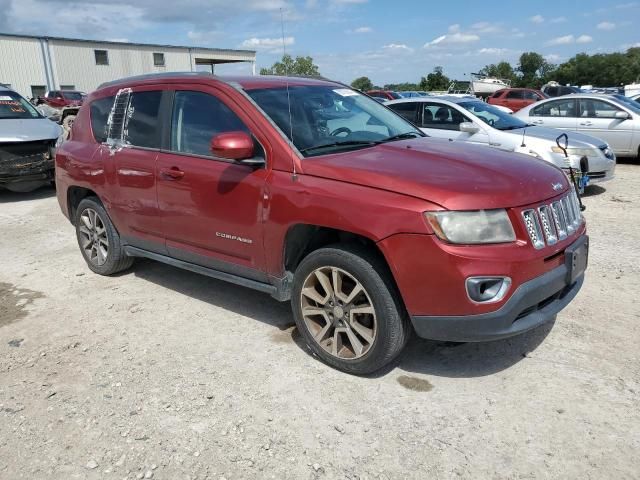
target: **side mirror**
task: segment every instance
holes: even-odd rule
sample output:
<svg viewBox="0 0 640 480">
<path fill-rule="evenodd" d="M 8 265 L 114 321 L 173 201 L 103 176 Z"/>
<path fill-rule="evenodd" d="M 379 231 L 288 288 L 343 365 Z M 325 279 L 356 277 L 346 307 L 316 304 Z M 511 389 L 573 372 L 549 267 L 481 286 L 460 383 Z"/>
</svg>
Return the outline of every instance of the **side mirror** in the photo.
<svg viewBox="0 0 640 480">
<path fill-rule="evenodd" d="M 630 118 L 630 114 L 624 111 L 618 111 L 614 114 L 614 118 L 622 120 L 626 120 Z"/>
<path fill-rule="evenodd" d="M 472 122 L 463 122 L 459 124 L 459 128 L 461 132 L 469 133 L 470 134 L 474 134 L 480 131 L 480 129 L 477 125 Z"/>
<path fill-rule="evenodd" d="M 216 135 L 211 139 L 210 149 L 213 155 L 223 158 L 238 161 L 245 163 L 250 163 L 249 161 L 254 155 L 254 145 L 253 140 L 250 135 L 242 131 L 233 131 Z"/>
</svg>

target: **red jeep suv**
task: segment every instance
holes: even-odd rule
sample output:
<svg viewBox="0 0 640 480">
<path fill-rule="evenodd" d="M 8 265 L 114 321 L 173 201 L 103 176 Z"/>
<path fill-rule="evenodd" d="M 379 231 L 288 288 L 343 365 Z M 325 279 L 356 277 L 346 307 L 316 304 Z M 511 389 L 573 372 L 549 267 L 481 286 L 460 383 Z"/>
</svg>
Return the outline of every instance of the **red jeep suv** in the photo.
<svg viewBox="0 0 640 480">
<path fill-rule="evenodd" d="M 548 98 L 545 94 L 538 90 L 523 88 L 506 88 L 497 91 L 487 99 L 487 103 L 494 105 L 504 106 L 509 108 L 514 112 L 519 110 L 540 100 Z"/>
<path fill-rule="evenodd" d="M 312 352 L 328 364 L 350 373 L 363 374 L 380 369 L 400 353 L 413 331 L 425 338 L 455 341 L 480 341 L 514 336 L 550 320 L 572 300 L 581 287 L 587 262 L 588 239 L 574 188 L 560 169 L 530 157 L 428 138 L 408 122 L 374 100 L 343 85 L 324 80 L 265 76 L 219 78 L 203 72 L 136 77 L 108 83 L 89 95 L 74 124 L 70 140 L 63 143 L 56 156 L 57 195 L 62 211 L 74 224 L 81 253 L 92 271 L 106 276 L 131 267 L 134 257 L 145 257 L 271 294 L 280 301 L 291 301 L 296 326 Z"/>
</svg>

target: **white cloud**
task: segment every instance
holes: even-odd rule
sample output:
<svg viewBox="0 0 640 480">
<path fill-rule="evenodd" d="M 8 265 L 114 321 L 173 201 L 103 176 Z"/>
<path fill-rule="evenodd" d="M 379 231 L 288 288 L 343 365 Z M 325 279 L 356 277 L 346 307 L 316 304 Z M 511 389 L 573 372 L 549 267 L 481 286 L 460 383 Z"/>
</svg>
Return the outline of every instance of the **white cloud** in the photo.
<svg viewBox="0 0 640 480">
<path fill-rule="evenodd" d="M 549 54 L 544 56 L 545 60 L 546 60 L 551 63 L 553 63 L 557 62 L 562 58 L 560 55 L 554 54 Z"/>
<path fill-rule="evenodd" d="M 559 17 L 551 18 L 550 23 L 555 24 L 559 23 L 563 23 L 567 21 L 566 17 L 562 16 Z"/>
<path fill-rule="evenodd" d="M 552 46 L 553 45 L 564 45 L 571 44 L 575 42 L 575 38 L 574 35 L 567 35 L 559 37 L 558 37 L 551 40 L 546 43 L 546 45 Z"/>
<path fill-rule="evenodd" d="M 614 30 L 616 26 L 616 24 L 611 22 L 605 21 L 604 21 L 597 24 L 597 29 L 607 31 Z"/>
<path fill-rule="evenodd" d="M 483 21 L 481 22 L 477 22 L 471 25 L 471 29 L 478 33 L 496 33 L 502 31 L 502 28 L 500 24 Z"/>
<path fill-rule="evenodd" d="M 406 44 L 401 44 L 389 43 L 391 44 L 384 45 L 382 48 L 384 49 L 398 51 L 413 52 L 413 48 L 408 47 Z"/>
<path fill-rule="evenodd" d="M 530 17 L 529 20 L 533 23 L 540 24 L 544 22 L 545 20 L 545 19 L 542 15 L 538 14 L 537 15 Z"/>
<path fill-rule="evenodd" d="M 573 44 L 583 44 L 592 42 L 593 38 L 590 36 L 585 34 L 581 35 L 576 38 L 575 35 L 568 35 L 557 37 L 546 42 L 546 46 L 568 45 Z"/>
<path fill-rule="evenodd" d="M 505 48 L 497 48 L 490 47 L 486 48 L 482 48 L 477 51 L 478 54 L 495 55 L 502 55 L 508 52 L 509 50 Z"/>
<path fill-rule="evenodd" d="M 462 44 L 476 42 L 481 38 L 478 35 L 469 33 L 456 32 L 454 33 L 442 35 L 429 42 L 424 45 L 424 48 L 427 48 L 431 46 L 441 46 L 455 44 Z"/>
<path fill-rule="evenodd" d="M 254 37 L 243 41 L 240 45 L 241 48 L 246 48 L 258 50 L 277 50 L 283 46 L 283 38 L 260 38 Z M 289 46 L 295 44 L 295 38 L 290 36 L 284 38 L 284 42 L 285 46 Z"/>
<path fill-rule="evenodd" d="M 363 27 L 359 27 L 351 31 L 353 33 L 361 34 L 364 33 L 369 33 L 373 31 L 373 30 L 371 27 L 367 26 L 361 26 Z"/>
</svg>

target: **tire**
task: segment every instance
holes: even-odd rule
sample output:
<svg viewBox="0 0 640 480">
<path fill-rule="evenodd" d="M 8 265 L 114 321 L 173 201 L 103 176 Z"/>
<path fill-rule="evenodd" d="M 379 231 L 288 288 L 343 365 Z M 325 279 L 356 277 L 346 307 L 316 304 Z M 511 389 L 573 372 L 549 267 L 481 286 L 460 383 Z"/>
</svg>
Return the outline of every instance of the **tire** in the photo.
<svg viewBox="0 0 640 480">
<path fill-rule="evenodd" d="M 95 273 L 108 276 L 127 269 L 133 264 L 134 258 L 126 255 L 122 247 L 119 235 L 102 204 L 96 197 L 87 197 L 82 200 L 77 207 L 74 222 L 76 229 L 76 234 L 80 250 L 89 268 Z"/>
<path fill-rule="evenodd" d="M 294 275 L 292 294 L 292 307 L 297 327 L 310 351 L 327 364 L 337 369 L 351 374 L 362 375 L 373 373 L 391 363 L 400 353 L 409 339 L 412 331 L 407 314 L 386 263 L 367 249 L 356 245 L 334 245 L 314 251 L 301 261 Z M 331 285 L 325 284 L 329 276 Z M 321 285 L 331 286 L 328 290 Z M 334 288 L 334 284 L 339 284 L 339 288 Z"/>
</svg>

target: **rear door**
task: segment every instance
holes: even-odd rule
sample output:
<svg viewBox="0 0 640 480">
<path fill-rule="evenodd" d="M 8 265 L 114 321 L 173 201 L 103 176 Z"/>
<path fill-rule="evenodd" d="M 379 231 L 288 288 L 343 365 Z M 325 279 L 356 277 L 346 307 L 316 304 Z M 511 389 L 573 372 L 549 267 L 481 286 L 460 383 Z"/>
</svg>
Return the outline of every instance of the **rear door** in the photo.
<svg viewBox="0 0 640 480">
<path fill-rule="evenodd" d="M 633 135 L 633 121 L 615 118 L 616 113 L 624 110 L 611 102 L 603 99 L 579 98 L 579 108 L 578 131 L 601 139 L 609 144 L 616 154 L 627 154 L 631 151 L 631 147 Z"/>
<path fill-rule="evenodd" d="M 535 125 L 561 129 L 571 131 L 575 131 L 577 127 L 577 100 L 574 98 L 562 98 L 541 103 L 532 108 L 529 113 L 529 122 Z"/>
<path fill-rule="evenodd" d="M 159 253 L 166 253 L 162 231 L 162 223 L 159 215 L 156 188 L 156 163 L 160 145 L 160 134 L 159 121 L 163 92 L 160 87 L 135 88 L 129 93 L 122 93 L 116 96 L 116 105 L 111 122 L 107 127 L 107 141 L 113 145 L 102 144 L 96 152 L 108 171 L 105 177 L 113 179 L 114 183 L 105 187 L 109 194 L 109 210 L 120 230 L 121 237 L 128 244 Z M 107 107 L 98 104 L 99 100 L 92 104 L 92 115 L 97 109 Z"/>
<path fill-rule="evenodd" d="M 193 85 L 191 90 L 178 90 L 174 92 L 172 113 L 167 122 L 171 132 L 165 139 L 165 147 L 158 157 L 158 197 L 167 249 L 171 257 L 260 281 L 265 281 L 262 214 L 263 202 L 267 200 L 266 182 L 269 172 L 267 168 L 256 168 L 213 155 L 210 149 L 211 139 L 222 132 L 244 131 L 255 136 L 246 113 L 220 91 L 210 86 Z M 255 156 L 266 156 L 264 148 L 255 139 Z"/>
</svg>

